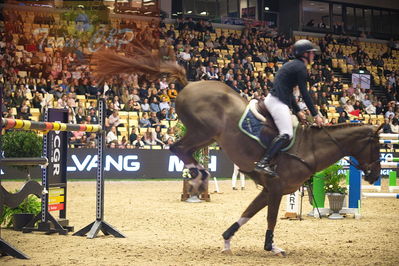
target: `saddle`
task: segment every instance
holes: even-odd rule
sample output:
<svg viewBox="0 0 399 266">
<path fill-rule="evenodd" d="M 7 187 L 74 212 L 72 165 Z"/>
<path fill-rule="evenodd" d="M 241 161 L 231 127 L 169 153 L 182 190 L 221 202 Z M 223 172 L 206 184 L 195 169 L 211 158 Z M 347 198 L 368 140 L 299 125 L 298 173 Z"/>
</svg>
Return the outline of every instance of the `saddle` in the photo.
<svg viewBox="0 0 399 266">
<path fill-rule="evenodd" d="M 253 98 L 249 103 L 241 118 L 239 123 L 239 127 L 243 133 L 256 140 L 263 147 L 266 149 L 268 148 L 273 140 L 279 133 L 278 129 L 271 115 L 265 106 L 264 101 L 259 101 Z M 283 150 L 288 150 L 293 144 L 295 140 L 296 130 L 298 123 L 296 116 L 292 116 L 293 118 L 294 132 L 294 136 L 291 141 Z"/>
</svg>

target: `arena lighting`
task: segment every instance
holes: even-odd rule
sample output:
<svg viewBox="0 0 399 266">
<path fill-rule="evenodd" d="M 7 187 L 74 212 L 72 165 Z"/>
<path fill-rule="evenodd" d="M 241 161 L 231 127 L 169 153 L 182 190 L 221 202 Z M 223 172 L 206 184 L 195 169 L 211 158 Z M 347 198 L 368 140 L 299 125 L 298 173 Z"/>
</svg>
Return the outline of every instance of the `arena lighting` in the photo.
<svg viewBox="0 0 399 266">
<path fill-rule="evenodd" d="M 208 12 L 204 11 L 199 14 L 201 15 L 207 15 L 207 13 Z"/>
<path fill-rule="evenodd" d="M 268 7 L 265 7 L 264 10 L 267 11 L 271 8 Z"/>
<path fill-rule="evenodd" d="M 357 72 L 361 74 L 365 73 L 364 70 L 360 70 Z"/>
<path fill-rule="evenodd" d="M 187 14 L 191 14 L 192 13 L 191 9 L 190 11 L 187 11 Z"/>
</svg>

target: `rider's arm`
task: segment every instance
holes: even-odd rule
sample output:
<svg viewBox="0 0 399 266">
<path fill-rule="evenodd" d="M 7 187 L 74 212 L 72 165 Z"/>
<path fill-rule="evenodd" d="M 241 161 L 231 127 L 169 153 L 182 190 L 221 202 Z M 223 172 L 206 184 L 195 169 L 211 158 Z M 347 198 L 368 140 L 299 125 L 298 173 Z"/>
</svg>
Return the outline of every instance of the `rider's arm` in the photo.
<svg viewBox="0 0 399 266">
<path fill-rule="evenodd" d="M 307 74 L 306 68 L 302 68 L 301 70 L 297 72 L 298 74 L 298 84 L 300 92 L 305 103 L 308 108 L 313 116 L 317 116 L 318 114 L 308 91 L 307 88 L 306 82 Z"/>
<path fill-rule="evenodd" d="M 300 111 L 301 111 L 299 106 L 296 100 L 294 95 L 292 93 L 291 102 L 292 108 L 295 114 L 299 112 Z"/>
</svg>

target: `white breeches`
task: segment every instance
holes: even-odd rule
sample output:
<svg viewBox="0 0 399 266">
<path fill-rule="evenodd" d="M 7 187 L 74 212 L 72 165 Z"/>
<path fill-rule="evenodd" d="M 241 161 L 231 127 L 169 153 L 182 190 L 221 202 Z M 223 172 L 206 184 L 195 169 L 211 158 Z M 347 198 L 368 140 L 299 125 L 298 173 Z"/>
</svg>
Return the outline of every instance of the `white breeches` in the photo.
<svg viewBox="0 0 399 266">
<path fill-rule="evenodd" d="M 291 112 L 288 106 L 280 101 L 277 97 L 274 96 L 269 93 L 265 99 L 264 102 L 267 109 L 270 113 L 271 114 L 278 129 L 280 135 L 287 134 L 291 140 L 292 136 L 293 138 L 293 127 L 291 115 Z"/>
</svg>

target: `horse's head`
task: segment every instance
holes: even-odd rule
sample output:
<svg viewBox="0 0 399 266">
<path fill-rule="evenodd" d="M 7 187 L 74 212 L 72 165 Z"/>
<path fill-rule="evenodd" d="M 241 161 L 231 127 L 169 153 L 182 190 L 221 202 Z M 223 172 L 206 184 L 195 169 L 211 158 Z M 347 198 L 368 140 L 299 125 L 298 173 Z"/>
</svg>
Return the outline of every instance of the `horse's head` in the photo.
<svg viewBox="0 0 399 266">
<path fill-rule="evenodd" d="M 357 159 L 359 162 L 359 168 L 365 173 L 364 179 L 372 184 L 379 179 L 381 167 L 380 162 L 380 153 L 379 132 L 379 128 L 376 130 L 374 130 L 367 135 L 366 145 L 363 146 L 361 152 L 358 154 Z"/>
</svg>

